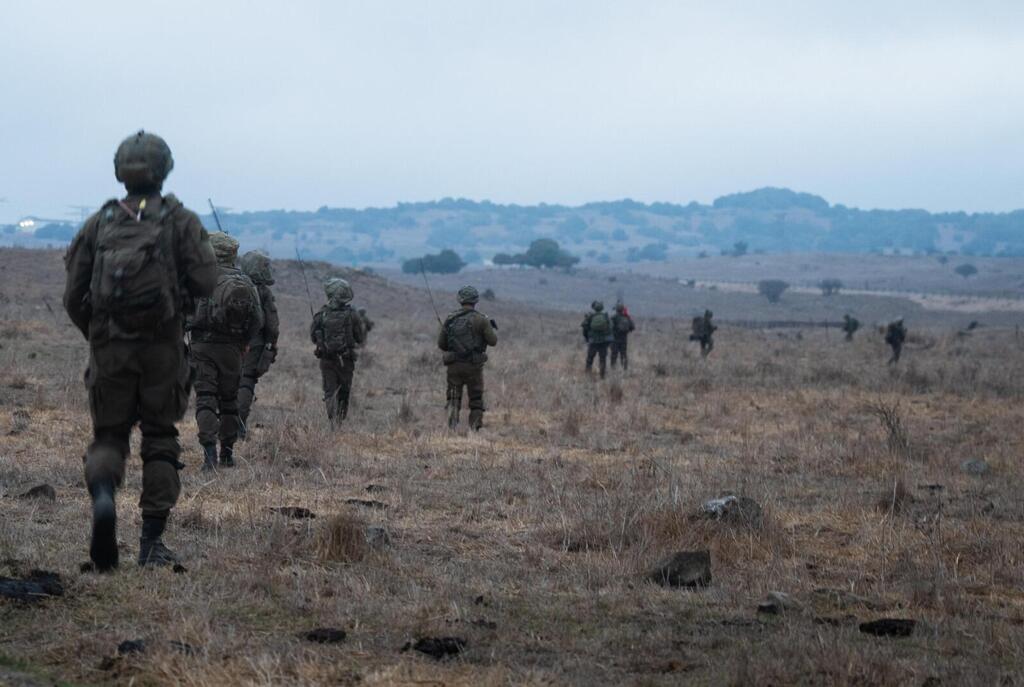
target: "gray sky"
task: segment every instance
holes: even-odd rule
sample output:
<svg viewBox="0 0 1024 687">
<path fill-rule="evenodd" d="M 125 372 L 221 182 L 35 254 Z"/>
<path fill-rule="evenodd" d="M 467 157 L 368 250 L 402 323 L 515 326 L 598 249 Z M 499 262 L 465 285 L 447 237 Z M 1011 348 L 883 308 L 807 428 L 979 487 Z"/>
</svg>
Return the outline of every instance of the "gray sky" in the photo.
<svg viewBox="0 0 1024 687">
<path fill-rule="evenodd" d="M 856 207 L 998 210 L 1024 207 L 1024 1 L 670 1 L 526 0 L 339 1 L 11 2 L 0 4 L 0 198 L 0 222 L 28 214 L 62 217 L 70 204 L 95 205 L 120 192 L 112 173 L 112 154 L 120 139 L 142 126 L 167 138 L 177 165 L 165 187 L 199 210 L 208 196 L 236 209 L 355 207 L 455 196 L 519 203 L 575 203 L 631 197 L 641 201 L 708 202 L 719 195 L 766 185 L 789 186 Z"/>
</svg>

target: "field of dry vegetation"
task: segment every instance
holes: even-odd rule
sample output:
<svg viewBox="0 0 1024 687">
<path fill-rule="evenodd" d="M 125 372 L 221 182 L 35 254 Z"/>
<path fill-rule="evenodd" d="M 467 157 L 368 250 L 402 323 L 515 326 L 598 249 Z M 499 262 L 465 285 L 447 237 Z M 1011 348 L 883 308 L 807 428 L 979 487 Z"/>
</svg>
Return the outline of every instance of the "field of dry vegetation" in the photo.
<svg viewBox="0 0 1024 687">
<path fill-rule="evenodd" d="M 352 410 L 344 429 L 332 432 L 324 419 L 316 361 L 305 338 L 309 314 L 294 265 L 279 267 L 284 336 L 279 361 L 259 387 L 249 442 L 239 445 L 240 465 L 211 477 L 203 473 L 192 417 L 183 422 L 184 490 L 165 541 L 180 554 L 188 572 L 138 570 L 133 563 L 138 544 L 140 469 L 137 453 L 118 503 L 123 568 L 110 576 L 83 572 L 90 521 L 80 459 L 91 432 L 81 379 L 87 349 L 59 309 L 60 256 L 0 250 L 0 575 L 16 579 L 37 568 L 60 574 L 64 594 L 33 602 L 0 599 L 0 680 L 18 673 L 29 684 L 50 684 L 40 677 L 76 684 L 760 684 L 1019 684 L 1024 670 L 1024 515 L 1022 451 L 1024 346 L 1010 329 L 985 328 L 965 337 L 951 326 L 914 330 L 899 368 L 889 369 L 879 333 L 865 330 L 849 345 L 836 332 L 721 329 L 713 356 L 702 361 L 678 321 L 638 322 L 629 374 L 615 371 L 603 382 L 585 376 L 576 315 L 538 313 L 500 301 L 481 305 L 502 327 L 487 372 L 489 411 L 481 434 L 445 430 L 443 371 L 433 341 L 437 328 L 423 292 L 354 274 L 357 299 L 377 321 L 358 369 Z M 647 579 L 657 562 L 676 551 L 710 551 L 713 580 L 697 589 L 663 587 Z M 762 507 L 760 518 L 718 520 L 700 516 L 701 503 L 726 493 L 750 497 Z M 425 638 L 460 638 L 464 650 L 441 661 L 408 647 Z M 859 624 L 884 618 L 916 620 L 907 638 L 862 633 Z M 344 641 L 318 644 L 305 636 L 316 627 L 344 630 Z M 788 595 L 782 614 L 757 611 L 770 591 Z M 55 499 L 19 496 L 41 483 L 53 486 Z M 297 518 L 272 508 L 305 507 L 315 518 Z"/>
</svg>

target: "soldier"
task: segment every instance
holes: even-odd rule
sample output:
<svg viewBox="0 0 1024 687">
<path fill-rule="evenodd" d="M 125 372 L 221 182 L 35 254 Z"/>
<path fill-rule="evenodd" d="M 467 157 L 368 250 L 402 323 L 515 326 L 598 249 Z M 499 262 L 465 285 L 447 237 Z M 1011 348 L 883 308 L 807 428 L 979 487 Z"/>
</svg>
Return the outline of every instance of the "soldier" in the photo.
<svg viewBox="0 0 1024 687">
<path fill-rule="evenodd" d="M 692 321 L 692 333 L 688 339 L 699 342 L 702 357 L 707 357 L 713 349 L 714 345 L 713 337 L 713 333 L 717 330 L 717 326 L 712 323 L 713 314 L 712 311 L 706 309 L 703 316 L 694 317 Z"/>
<path fill-rule="evenodd" d="M 599 356 L 599 365 L 600 377 L 604 380 L 606 373 L 606 363 L 609 345 L 614 339 L 612 330 L 611 319 L 604 310 L 603 302 L 596 300 L 591 303 L 592 311 L 586 314 L 581 325 L 583 336 L 588 345 L 585 370 L 591 372 L 595 356 Z"/>
<path fill-rule="evenodd" d="M 843 325 L 842 329 L 845 333 L 845 341 L 849 342 L 853 340 L 854 333 L 860 328 L 860 321 L 848 314 L 844 314 L 843 321 Z"/>
<path fill-rule="evenodd" d="M 240 425 L 238 399 L 242 362 L 250 341 L 263 329 L 263 312 L 258 292 L 254 284 L 235 264 L 239 244 L 233 237 L 218 231 L 209 236 L 217 259 L 217 283 L 212 295 L 199 301 L 194 314 L 187 325 L 192 337 L 191 355 L 196 377 L 196 419 L 199 441 L 204 453 L 204 472 L 217 468 L 217 441 L 220 440 L 219 464 L 223 467 L 234 467 L 233 447 L 239 435 Z"/>
<path fill-rule="evenodd" d="M 365 331 L 362 320 L 350 305 L 354 292 L 346 280 L 339 278 L 329 278 L 324 285 L 328 302 L 314 317 L 310 331 L 310 337 L 315 346 L 315 354 L 319 361 L 322 377 L 322 385 L 327 415 L 333 426 L 339 426 L 347 415 L 356 359 L 356 348 L 365 342 Z"/>
<path fill-rule="evenodd" d="M 248 419 L 254 399 L 255 388 L 260 378 L 265 374 L 276 359 L 279 330 L 279 318 L 273 293 L 269 287 L 274 284 L 274 280 L 269 257 L 256 251 L 250 251 L 243 256 L 240 262 L 242 271 L 253 283 L 257 288 L 263 315 L 263 327 L 249 343 L 249 347 L 243 358 L 240 384 L 238 393 L 239 425 L 239 438 L 244 439 L 247 433 Z"/>
<path fill-rule="evenodd" d="M 128 190 L 125 199 L 109 201 L 85 222 L 64 257 L 67 274 L 64 303 L 68 315 L 90 343 L 90 359 L 85 378 L 94 436 L 85 454 L 85 479 L 92 501 L 91 558 L 97 570 L 106 571 L 118 566 L 115 491 L 122 483 L 132 427 L 138 422 L 141 428 L 142 490 L 140 501 L 142 520 L 138 565 L 171 565 L 177 558 L 161 541 L 167 520 L 180 495 L 180 446 L 175 425 L 186 413 L 190 388 L 189 368 L 185 358 L 182 327 L 184 303 L 211 294 L 216 283 L 215 256 L 199 218 L 172 195 L 161 196 L 163 182 L 174 166 L 171 152 L 163 139 L 141 130 L 121 143 L 114 157 L 115 176 Z"/>
<path fill-rule="evenodd" d="M 888 364 L 893 365 L 899 362 L 902 350 L 902 347 L 907 335 L 907 331 L 903 323 L 903 319 L 901 318 L 888 324 L 885 335 L 885 341 L 891 348 L 893 352 Z"/>
<path fill-rule="evenodd" d="M 629 334 L 635 330 L 635 324 L 627 309 L 623 303 L 619 302 L 615 306 L 611 321 L 614 338 L 611 347 L 611 367 L 614 368 L 619 357 L 621 357 L 621 364 L 624 371 L 628 369 L 627 347 Z"/>
<path fill-rule="evenodd" d="M 469 426 L 476 431 L 482 429 L 484 409 L 484 383 L 483 368 L 488 358 L 486 349 L 497 345 L 496 323 L 475 309 L 480 297 L 477 289 L 471 286 L 465 286 L 458 291 L 458 300 L 462 307 L 448 316 L 440 328 L 437 343 L 440 350 L 444 352 L 443 361 L 446 367 L 447 387 L 446 402 L 449 429 L 457 427 L 461 410 L 463 386 L 468 390 Z"/>
</svg>

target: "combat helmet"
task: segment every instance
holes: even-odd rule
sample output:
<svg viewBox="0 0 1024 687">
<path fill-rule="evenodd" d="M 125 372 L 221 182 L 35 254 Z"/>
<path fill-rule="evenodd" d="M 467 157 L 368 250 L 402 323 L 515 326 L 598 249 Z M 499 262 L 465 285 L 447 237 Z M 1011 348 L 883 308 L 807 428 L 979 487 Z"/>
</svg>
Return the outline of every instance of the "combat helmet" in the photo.
<svg viewBox="0 0 1024 687">
<path fill-rule="evenodd" d="M 324 286 L 325 293 L 329 301 L 340 304 L 344 304 L 348 303 L 352 300 L 354 295 L 351 286 L 345 279 L 335 277 L 329 278 L 325 281 Z"/>
<path fill-rule="evenodd" d="M 457 294 L 459 303 L 463 305 L 468 304 L 475 304 L 479 302 L 479 293 L 475 287 L 467 285 L 459 289 Z"/>
<path fill-rule="evenodd" d="M 604 309 L 604 305 L 602 301 L 598 300 L 594 300 L 591 305 L 591 307 L 595 312 L 599 312 Z"/>
<path fill-rule="evenodd" d="M 234 264 L 239 248 L 239 242 L 228 234 L 221 232 L 215 232 L 209 235 L 209 241 L 215 253 L 218 263 L 223 264 Z"/>
<path fill-rule="evenodd" d="M 173 169 L 174 163 L 170 148 L 161 137 L 141 130 L 125 139 L 119 146 L 114 156 L 115 178 L 129 189 L 159 189 L 166 178 Z"/>
<path fill-rule="evenodd" d="M 625 312 L 625 304 L 620 301 L 615 304 L 614 308 L 615 312 L 621 314 Z"/>
<path fill-rule="evenodd" d="M 273 274 L 271 269 L 270 258 L 266 255 L 257 251 L 251 251 L 243 255 L 240 262 L 241 270 L 257 285 L 273 285 L 274 281 Z"/>
</svg>

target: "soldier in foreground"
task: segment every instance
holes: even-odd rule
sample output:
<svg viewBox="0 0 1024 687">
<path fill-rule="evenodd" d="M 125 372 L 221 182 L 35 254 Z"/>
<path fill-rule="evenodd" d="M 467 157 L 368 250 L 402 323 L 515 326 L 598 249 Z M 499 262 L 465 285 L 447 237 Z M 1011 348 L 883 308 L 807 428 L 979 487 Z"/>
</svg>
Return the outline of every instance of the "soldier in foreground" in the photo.
<svg viewBox="0 0 1024 687">
<path fill-rule="evenodd" d="M 712 323 L 713 314 L 712 311 L 706 309 L 703 316 L 694 317 L 692 321 L 692 332 L 689 339 L 700 343 L 700 349 L 702 357 L 707 357 L 713 349 L 714 345 L 713 336 L 718 327 Z"/>
<path fill-rule="evenodd" d="M 467 389 L 470 427 L 477 431 L 482 428 L 485 409 L 484 402 L 484 365 L 488 359 L 486 349 L 497 345 L 496 324 L 474 308 L 479 300 L 478 290 L 471 286 L 465 286 L 458 291 L 458 298 L 461 308 L 447 316 L 440 328 L 437 341 L 438 348 L 444 352 L 443 361 L 446 367 L 447 386 L 446 401 L 449 428 L 457 428 L 461 411 L 463 387 Z"/>
<path fill-rule="evenodd" d="M 248 429 L 248 419 L 255 396 L 255 388 L 260 378 L 265 374 L 276 359 L 279 330 L 279 318 L 274 297 L 270 288 L 274 281 L 269 257 L 256 251 L 250 251 L 243 256 L 240 262 L 242 271 L 255 285 L 258 293 L 263 317 L 263 327 L 250 342 L 242 362 L 241 379 L 238 392 L 239 428 L 239 438 L 245 439 Z"/>
<path fill-rule="evenodd" d="M 217 231 L 209 237 L 217 259 L 217 281 L 213 294 L 198 301 L 195 313 L 187 325 L 192 337 L 191 355 L 196 377 L 196 419 L 199 441 L 204 453 L 203 471 L 214 470 L 218 463 L 217 442 L 220 441 L 219 465 L 223 467 L 235 466 L 233 450 L 240 428 L 238 397 L 243 357 L 250 341 L 263 329 L 263 312 L 257 289 L 235 264 L 239 244 L 233 237 Z"/>
<path fill-rule="evenodd" d="M 604 310 L 603 302 L 596 300 L 591 303 L 592 310 L 585 315 L 581 327 L 584 339 L 587 343 L 587 351 L 585 368 L 587 372 L 591 372 L 595 356 L 599 357 L 599 372 L 602 379 L 606 377 L 606 364 L 609 346 L 614 339 L 612 328 L 611 319 Z"/>
<path fill-rule="evenodd" d="M 901 318 L 888 324 L 885 335 L 885 342 L 892 348 L 892 355 L 888 362 L 889 365 L 893 365 L 899 362 L 903 345 L 907 335 L 907 331 L 903 323 L 903 319 Z"/>
<path fill-rule="evenodd" d="M 611 357 L 610 364 L 613 369 L 616 365 L 617 359 L 621 358 L 621 364 L 624 371 L 628 369 L 628 335 L 635 330 L 635 324 L 626 307 L 623 303 L 619 302 L 615 306 L 611 321 L 614 338 L 611 345 Z"/>
<path fill-rule="evenodd" d="M 849 342 L 853 340 L 854 333 L 860 328 L 860 321 L 848 314 L 844 314 L 842 330 L 845 334 L 845 341 Z"/>
<path fill-rule="evenodd" d="M 128 190 L 125 199 L 109 201 L 86 221 L 67 251 L 65 262 L 67 274 L 64 303 L 68 315 L 90 343 L 90 358 L 85 380 L 93 426 L 93 440 L 85 454 L 85 479 L 92 501 L 91 559 L 99 572 L 115 568 L 119 562 L 114 494 L 123 480 L 132 426 L 138 421 L 142 434 L 142 524 L 138 565 L 169 565 L 177 558 L 162 542 L 167 520 L 180 495 L 180 446 L 175 425 L 186 413 L 189 393 L 189 370 L 183 346 L 183 303 L 212 294 L 216 281 L 215 258 L 199 218 L 172 195 L 161 196 L 162 183 L 173 168 L 171 152 L 161 137 L 141 131 L 122 142 L 114 157 L 115 176 Z"/>
<path fill-rule="evenodd" d="M 311 325 L 310 334 L 321 371 L 323 392 L 327 415 L 333 426 L 339 426 L 347 415 L 357 356 L 356 347 L 365 343 L 365 331 L 362 320 L 350 304 L 354 292 L 346 280 L 339 278 L 330 278 L 325 282 L 324 287 L 328 302 L 314 317 Z"/>
</svg>

